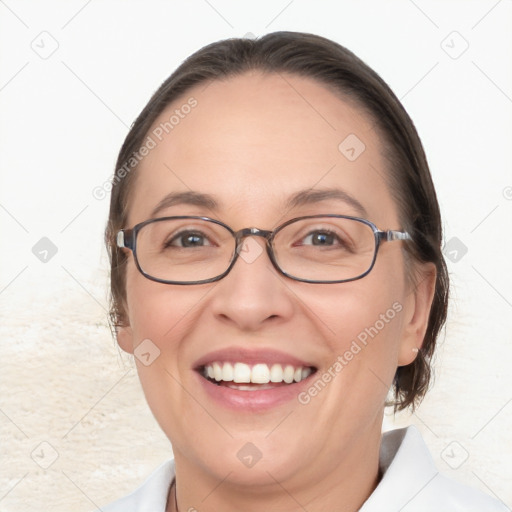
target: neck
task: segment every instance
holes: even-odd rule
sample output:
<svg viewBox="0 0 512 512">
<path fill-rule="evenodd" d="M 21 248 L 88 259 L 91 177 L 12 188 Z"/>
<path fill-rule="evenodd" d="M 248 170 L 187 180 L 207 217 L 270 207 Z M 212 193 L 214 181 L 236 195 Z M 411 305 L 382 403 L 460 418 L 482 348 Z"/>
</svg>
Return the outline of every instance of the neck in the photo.
<svg viewBox="0 0 512 512">
<path fill-rule="evenodd" d="M 222 479 L 203 471 L 175 451 L 176 475 L 176 485 L 171 488 L 168 501 L 167 512 L 187 512 L 191 511 L 212 512 L 220 510 L 229 512 L 265 510 L 267 512 L 280 512 L 284 510 L 292 512 L 302 512 L 307 508 L 308 512 L 319 512 L 327 510 L 335 510 L 339 512 L 354 512 L 359 510 L 378 484 L 382 475 L 379 471 L 379 454 L 381 434 L 379 429 L 374 431 L 357 446 L 350 446 L 333 462 L 333 454 L 323 453 L 310 463 L 302 462 L 296 473 L 281 481 L 272 476 L 272 471 L 266 471 L 268 477 L 262 485 L 236 483 L 231 472 Z"/>
</svg>

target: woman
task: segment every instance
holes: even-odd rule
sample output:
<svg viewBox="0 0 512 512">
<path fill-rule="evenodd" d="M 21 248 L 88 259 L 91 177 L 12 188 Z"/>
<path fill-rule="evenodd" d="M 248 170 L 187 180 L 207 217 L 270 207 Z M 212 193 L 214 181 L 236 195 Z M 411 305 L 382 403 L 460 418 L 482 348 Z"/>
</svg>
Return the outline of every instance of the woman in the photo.
<svg viewBox="0 0 512 512">
<path fill-rule="evenodd" d="M 413 124 L 394 94 L 377 74 L 346 49 L 329 40 L 309 34 L 279 32 L 255 40 L 233 39 L 211 44 L 188 58 L 160 87 L 131 128 L 117 160 L 106 239 L 111 258 L 112 317 L 121 349 L 133 354 L 148 404 L 173 447 L 174 459 L 158 469 L 141 488 L 103 511 L 344 511 L 507 510 L 500 502 L 438 474 L 418 431 L 413 426 L 381 435 L 384 406 L 414 409 L 428 389 L 431 360 L 447 309 L 448 277 L 441 250 L 441 221 L 435 192 L 421 143 Z M 386 402 L 390 388 L 395 399 Z"/>
</svg>

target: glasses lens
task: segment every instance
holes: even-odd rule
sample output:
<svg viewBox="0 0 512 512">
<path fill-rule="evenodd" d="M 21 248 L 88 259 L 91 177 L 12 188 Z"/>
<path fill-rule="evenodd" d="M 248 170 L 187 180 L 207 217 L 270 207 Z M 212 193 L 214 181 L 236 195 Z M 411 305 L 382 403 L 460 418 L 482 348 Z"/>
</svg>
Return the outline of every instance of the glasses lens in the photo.
<svg viewBox="0 0 512 512">
<path fill-rule="evenodd" d="M 318 217 L 298 220 L 287 225 L 278 232 L 274 239 L 274 254 L 279 267 L 288 275 L 299 279 L 317 281 L 338 281 L 354 279 L 368 271 L 372 264 L 374 258 L 376 246 L 375 236 L 372 228 L 366 223 L 353 219 L 330 217 Z"/>
<path fill-rule="evenodd" d="M 186 218 L 178 219 L 160 220 L 147 224 L 137 233 L 136 252 L 138 263 L 144 273 L 159 280 L 181 282 L 191 282 L 211 279 L 220 275 L 227 270 L 235 250 L 235 241 L 230 232 L 225 227 L 210 221 Z"/>
</svg>

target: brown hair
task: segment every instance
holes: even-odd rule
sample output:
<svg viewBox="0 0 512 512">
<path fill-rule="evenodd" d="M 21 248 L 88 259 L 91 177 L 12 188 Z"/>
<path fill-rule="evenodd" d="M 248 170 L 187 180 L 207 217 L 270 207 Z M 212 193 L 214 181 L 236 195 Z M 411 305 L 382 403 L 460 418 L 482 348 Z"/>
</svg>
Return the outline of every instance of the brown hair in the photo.
<svg viewBox="0 0 512 512">
<path fill-rule="evenodd" d="M 441 251 L 442 233 L 440 213 L 435 191 L 422 145 L 413 123 L 398 99 L 380 76 L 346 48 L 328 39 L 307 33 L 275 32 L 256 39 L 234 38 L 213 43 L 199 50 L 184 61 L 153 95 L 132 126 L 119 152 L 112 190 L 109 217 L 105 238 L 111 264 L 111 325 L 115 327 L 126 324 L 125 254 L 116 246 L 116 232 L 125 227 L 130 193 L 136 173 L 136 162 L 132 160 L 142 146 L 152 125 L 166 107 L 194 86 L 214 80 L 225 79 L 252 70 L 274 73 L 287 73 L 313 79 L 346 98 L 353 100 L 372 120 L 384 142 L 385 156 L 389 163 L 389 175 L 403 228 L 412 235 L 412 241 L 405 244 L 412 261 L 433 262 L 437 270 L 437 281 L 426 334 L 418 357 L 409 365 L 398 367 L 393 381 L 394 401 L 387 405 L 394 405 L 395 411 L 418 405 L 428 388 L 431 378 L 431 362 L 437 338 L 446 318 L 449 281 L 445 262 Z M 126 162 L 130 162 L 134 169 L 127 169 Z"/>
</svg>

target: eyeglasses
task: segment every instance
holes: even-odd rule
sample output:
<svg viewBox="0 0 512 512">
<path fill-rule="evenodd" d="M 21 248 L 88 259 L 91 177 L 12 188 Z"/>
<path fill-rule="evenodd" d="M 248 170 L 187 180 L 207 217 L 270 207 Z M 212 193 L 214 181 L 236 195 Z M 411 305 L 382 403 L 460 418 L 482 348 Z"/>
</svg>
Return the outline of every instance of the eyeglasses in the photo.
<svg viewBox="0 0 512 512">
<path fill-rule="evenodd" d="M 407 232 L 393 230 L 381 231 L 370 221 L 360 218 L 341 215 L 327 214 L 299 217 L 285 222 L 272 231 L 255 228 L 245 228 L 235 232 L 221 221 L 202 216 L 175 216 L 147 220 L 129 229 L 120 230 L 117 234 L 117 247 L 131 249 L 138 270 L 148 279 L 162 283 L 183 285 L 209 283 L 220 280 L 228 274 L 240 255 L 249 263 L 254 259 L 255 250 L 263 253 L 261 246 L 253 247 L 251 260 L 243 256 L 250 242 L 243 243 L 247 237 L 264 237 L 267 253 L 275 269 L 283 275 L 297 281 L 312 283 L 340 283 L 360 279 L 372 271 L 381 242 L 412 239 Z"/>
</svg>

